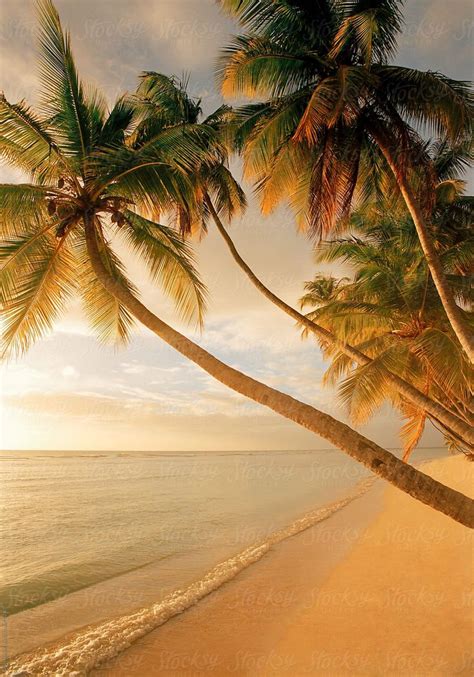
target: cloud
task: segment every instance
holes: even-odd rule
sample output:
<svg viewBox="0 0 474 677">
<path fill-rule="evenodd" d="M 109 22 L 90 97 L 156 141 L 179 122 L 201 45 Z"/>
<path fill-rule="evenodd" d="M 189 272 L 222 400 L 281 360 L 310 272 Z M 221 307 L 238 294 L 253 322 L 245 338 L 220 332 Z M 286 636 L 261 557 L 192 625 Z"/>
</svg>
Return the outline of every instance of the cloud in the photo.
<svg viewBox="0 0 474 677">
<path fill-rule="evenodd" d="M 71 365 L 68 365 L 62 368 L 61 372 L 62 376 L 66 378 L 71 378 L 78 379 L 80 375 L 78 371 L 75 367 Z"/>
<path fill-rule="evenodd" d="M 217 8 L 213 0 L 179 0 L 163 0 L 152 2 L 148 0 L 116 0 L 112 2 L 93 0 L 55 0 L 63 25 L 71 31 L 73 51 L 82 77 L 87 81 L 100 85 L 110 101 L 114 100 L 121 92 L 135 88 L 139 73 L 145 70 L 155 70 L 179 76 L 185 72 L 194 71 L 191 88 L 194 95 L 207 94 L 205 106 L 217 107 L 221 100 L 214 86 L 213 68 L 216 54 L 225 43 L 235 26 Z M 36 42 L 36 18 L 33 0 L 2 0 L 2 63 L 14 62 L 16 70 L 3 73 L 3 84 L 9 96 L 21 98 L 26 96 L 33 101 L 36 87 L 36 72 L 33 67 Z"/>
<path fill-rule="evenodd" d="M 170 416 L 162 413 L 155 403 L 138 406 L 135 401 L 98 397 L 93 394 L 82 393 L 75 395 L 65 393 L 63 397 L 44 396 L 37 394 L 15 399 L 11 398 L 7 401 L 8 420 L 17 422 L 16 413 L 21 416 L 24 424 L 23 433 L 28 426 L 32 441 L 21 447 L 32 448 L 127 450 L 125 449 L 174 451 L 185 450 L 195 451 L 204 450 L 224 451 L 231 450 L 309 449 L 328 448 L 327 443 L 302 428 L 269 412 L 236 416 L 215 412 L 204 415 L 188 413 Z M 16 448 L 14 432 L 8 424 L 5 428 L 5 448 Z"/>
<path fill-rule="evenodd" d="M 146 371 L 147 367 L 143 364 L 139 364 L 135 359 L 131 362 L 124 362 L 120 364 L 121 368 L 124 374 L 142 374 Z"/>
</svg>

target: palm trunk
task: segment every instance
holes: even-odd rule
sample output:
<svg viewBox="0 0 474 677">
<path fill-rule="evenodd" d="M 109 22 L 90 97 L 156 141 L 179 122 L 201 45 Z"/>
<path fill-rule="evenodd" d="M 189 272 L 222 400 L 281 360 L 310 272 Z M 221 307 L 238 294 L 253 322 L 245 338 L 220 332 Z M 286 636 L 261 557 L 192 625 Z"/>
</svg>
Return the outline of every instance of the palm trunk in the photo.
<svg viewBox="0 0 474 677">
<path fill-rule="evenodd" d="M 446 279 L 442 265 L 429 232 L 428 226 L 403 170 L 400 170 L 391 148 L 391 144 L 380 130 L 373 130 L 373 135 L 396 179 L 403 197 L 414 223 L 425 258 L 442 304 L 452 328 L 465 352 L 473 364 L 474 362 L 474 337 L 463 316 L 462 311 L 456 303 L 452 292 Z"/>
<path fill-rule="evenodd" d="M 218 215 L 209 196 L 205 196 L 206 204 L 220 233 L 227 245 L 233 258 L 257 289 L 276 306 L 321 339 L 330 345 L 336 347 L 355 362 L 363 367 L 373 361 L 366 355 L 355 348 L 339 340 L 330 332 L 311 320 L 278 297 L 265 286 L 239 254 L 233 242 Z M 448 429 L 454 431 L 470 448 L 474 447 L 474 431 L 471 426 L 440 404 L 432 400 L 409 383 L 381 366 L 379 366 L 385 377 L 407 400 L 428 413 Z"/>
<path fill-rule="evenodd" d="M 95 226 L 86 222 L 86 241 L 91 264 L 98 279 L 108 291 L 141 322 L 169 345 L 229 388 L 261 404 L 306 428 L 343 450 L 350 456 L 406 493 L 467 526 L 474 527 L 474 502 L 466 496 L 436 481 L 393 455 L 334 418 L 314 408 L 272 388 L 244 374 L 222 362 L 157 317 L 108 273 L 102 261 L 99 251 Z"/>
</svg>

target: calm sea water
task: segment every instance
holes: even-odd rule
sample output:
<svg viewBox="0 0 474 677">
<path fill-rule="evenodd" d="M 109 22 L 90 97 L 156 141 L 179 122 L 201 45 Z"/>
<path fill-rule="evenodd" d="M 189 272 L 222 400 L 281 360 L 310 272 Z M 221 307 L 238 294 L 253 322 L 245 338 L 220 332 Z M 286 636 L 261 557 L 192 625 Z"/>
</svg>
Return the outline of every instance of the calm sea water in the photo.
<svg viewBox="0 0 474 677">
<path fill-rule="evenodd" d="M 312 509 L 337 499 L 370 473 L 338 451 L 307 452 L 207 453 L 191 454 L 4 452 L 0 453 L 1 509 L 0 538 L 2 553 L 0 577 L 0 606 L 10 615 L 139 568 L 154 566 L 159 578 L 161 570 L 169 588 L 179 586 L 183 580 L 201 576 L 214 564 L 239 552 Z"/>
</svg>

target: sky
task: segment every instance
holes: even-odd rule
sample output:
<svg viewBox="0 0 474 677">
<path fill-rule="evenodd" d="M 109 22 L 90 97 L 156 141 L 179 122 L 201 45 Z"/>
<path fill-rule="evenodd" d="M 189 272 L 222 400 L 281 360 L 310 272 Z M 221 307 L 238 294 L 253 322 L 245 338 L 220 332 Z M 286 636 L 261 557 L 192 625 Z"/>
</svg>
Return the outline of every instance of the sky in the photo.
<svg viewBox="0 0 474 677">
<path fill-rule="evenodd" d="M 172 350 L 146 330 L 137 327 L 130 345 L 120 349 L 99 345 L 91 334 L 77 301 L 55 327 L 54 331 L 22 357 L 1 367 L 2 418 L 1 442 L 3 449 L 73 449 L 187 451 L 212 450 L 316 449 L 328 447 L 327 442 L 225 388 Z M 211 0 L 55 0 L 64 26 L 70 28 L 74 53 L 82 79 L 99 86 L 111 102 L 124 90 L 134 90 L 140 71 L 152 70 L 180 76 L 189 72 L 191 93 L 201 98 L 205 113 L 222 104 L 214 74 L 218 52 L 238 29 Z M 233 262 L 218 235 L 211 229 L 209 235 L 195 245 L 199 270 L 210 291 L 210 300 L 203 333 L 197 333 L 179 323 L 171 304 L 149 280 L 137 260 L 128 259 L 133 276 L 150 308 L 224 361 L 261 380 L 346 421 L 345 413 L 334 391 L 320 385 L 325 366 L 317 346 L 310 340 L 303 341 L 291 320 L 275 308 L 254 289 Z M 261 215 L 248 187 L 248 213 L 231 224 L 231 233 L 242 255 L 271 289 L 293 305 L 303 293 L 303 282 L 328 269 L 314 263 L 311 242 L 297 232 L 291 214 L 283 209 L 264 219 Z M 412 0 L 406 3 L 405 30 L 399 41 L 399 64 L 440 71 L 458 79 L 472 79 L 473 6 L 470 0 Z M 35 62 L 35 16 L 33 0 L 2 0 L 0 7 L 0 87 L 12 103 L 24 98 L 34 104 L 39 94 Z M 400 419 L 386 407 L 361 432 L 388 448 L 397 448 Z M 2 182 L 18 182 L 24 177 L 5 166 L 0 169 Z M 433 446 L 440 443 L 436 431 L 428 429 L 421 446 Z"/>
</svg>

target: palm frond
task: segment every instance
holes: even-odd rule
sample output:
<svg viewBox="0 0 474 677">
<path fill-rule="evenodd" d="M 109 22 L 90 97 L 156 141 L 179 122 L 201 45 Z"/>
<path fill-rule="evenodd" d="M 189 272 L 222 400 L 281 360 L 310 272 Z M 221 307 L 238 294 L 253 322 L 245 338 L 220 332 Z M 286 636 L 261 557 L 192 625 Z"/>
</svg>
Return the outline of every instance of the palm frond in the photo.
<svg viewBox="0 0 474 677">
<path fill-rule="evenodd" d="M 364 366 L 359 366 L 354 370 L 352 374 L 343 380 L 339 387 L 338 392 L 342 402 L 347 406 L 351 420 L 356 424 L 364 423 L 373 416 L 387 398 L 392 398 L 394 394 L 393 389 L 387 381 L 384 371 L 379 368 L 376 359 L 369 364 Z"/>
<path fill-rule="evenodd" d="M 122 228 L 125 238 L 136 252 L 140 255 L 149 269 L 153 279 L 159 282 L 165 291 L 173 300 L 181 316 L 187 321 L 197 320 L 198 324 L 202 326 L 206 300 L 206 289 L 199 277 L 195 267 L 192 251 L 190 245 L 182 240 L 174 230 L 163 225 L 152 222 L 129 210 L 125 212 L 126 223 Z"/>
<path fill-rule="evenodd" d="M 134 323 L 134 319 L 128 310 L 111 294 L 103 286 L 97 278 L 92 268 L 87 251 L 85 237 L 83 233 L 75 239 L 74 250 L 80 293 L 85 314 L 88 319 L 92 329 L 100 341 L 107 344 L 124 344 L 128 342 Z M 137 295 L 137 288 L 127 279 L 123 265 L 103 237 L 99 238 L 99 247 L 102 261 L 109 275 L 117 281 L 133 295 Z"/>
<path fill-rule="evenodd" d="M 253 33 L 259 34 L 271 39 L 276 39 L 285 45 L 294 45 L 309 42 L 315 51 L 321 49 L 327 50 L 332 40 L 333 35 L 340 13 L 336 3 L 331 0 L 313 0 L 309 2 L 297 0 L 219 0 L 219 5 L 242 25 Z"/>
<path fill-rule="evenodd" d="M 58 241 L 52 236 L 43 238 L 30 248 L 20 264 L 16 267 L 14 283 L 9 285 L 4 302 L 4 320 L 2 340 L 2 355 L 25 353 L 34 341 L 45 335 L 52 327 L 54 322 L 65 308 L 65 304 L 76 288 L 76 273 L 73 257 L 65 238 Z M 10 257 L 14 246 L 5 247 L 10 250 Z M 17 244 L 16 249 L 22 246 Z"/>
<path fill-rule="evenodd" d="M 50 219 L 47 212 L 47 196 L 50 188 L 46 186 L 38 186 L 30 184 L 0 184 L 0 236 L 5 237 L 15 235 L 22 233 L 30 228 L 35 224 L 39 225 Z"/>
<path fill-rule="evenodd" d="M 134 193 L 138 199 L 148 202 L 146 192 L 140 188 L 140 183 L 147 183 L 150 199 L 162 200 L 167 191 L 171 198 L 178 199 L 176 181 L 180 188 L 184 187 L 187 175 L 193 172 L 203 164 L 215 162 L 216 150 L 212 130 L 198 125 L 179 125 L 171 128 L 161 129 L 156 133 L 141 139 L 132 146 L 119 146 L 103 147 L 91 156 L 90 167 L 97 177 L 96 182 L 98 194 L 104 187 L 114 184 L 118 191 L 128 190 L 127 196 L 133 197 Z M 152 188 L 156 181 L 156 189 Z M 133 185 L 139 190 L 134 190 Z"/>
<path fill-rule="evenodd" d="M 341 126 L 337 128 L 325 129 L 323 137 L 315 148 L 315 158 L 312 170 L 310 185 L 309 219 L 312 236 L 320 239 L 335 228 L 338 223 L 345 220 L 349 213 L 353 200 L 358 178 L 360 155 L 360 138 L 355 129 Z"/>
<path fill-rule="evenodd" d="M 22 284 L 22 276 L 26 275 L 29 270 L 35 272 L 38 262 L 50 249 L 52 241 L 49 232 L 53 225 L 48 225 L 37 228 L 36 224 L 25 231 L 5 237 L 0 245 L 0 303 L 6 304 L 17 294 L 18 284 Z"/>
<path fill-rule="evenodd" d="M 433 159 L 433 164 L 437 178 L 440 182 L 448 180 L 456 179 L 466 171 L 472 162 L 473 156 L 472 139 L 468 138 L 464 142 L 452 145 L 446 138 L 437 140 L 433 143 L 430 149 L 430 154 Z"/>
<path fill-rule="evenodd" d="M 56 142 L 47 129 L 45 122 L 28 107 L 24 101 L 14 104 L 9 103 L 2 94 L 0 98 L 0 154 L 8 163 L 18 167 L 30 173 L 38 180 L 50 180 L 58 175 L 63 163 Z"/>
<path fill-rule="evenodd" d="M 186 91 L 187 82 L 161 73 L 148 71 L 141 74 L 140 83 L 137 89 L 135 101 L 136 110 L 139 116 L 144 114 L 146 116 L 153 114 L 159 118 L 162 126 L 173 126 L 177 124 L 196 124 L 201 113 L 200 100 L 191 98 Z"/>
<path fill-rule="evenodd" d="M 473 98 L 469 83 L 452 79 L 438 72 L 425 71 L 390 65 L 377 65 L 372 68 L 373 73 L 380 77 L 379 96 L 388 100 L 405 118 L 414 123 L 433 131 L 439 137 L 447 136 L 455 143 L 471 137 L 473 114 Z"/>
<path fill-rule="evenodd" d="M 331 54 L 334 58 L 343 55 L 346 50 L 357 50 L 366 65 L 370 64 L 374 60 L 382 63 L 395 53 L 397 38 L 402 26 L 402 17 L 400 9 L 401 0 L 341 0 L 340 4 L 344 17 L 340 24 L 340 28 L 334 38 Z"/>
<path fill-rule="evenodd" d="M 284 52 L 279 44 L 269 39 L 255 36 L 239 36 L 222 52 L 220 75 L 222 91 L 224 96 L 231 97 L 242 96 L 251 97 L 257 94 L 270 97 L 283 96 L 292 92 L 306 83 L 311 73 L 314 60 L 310 63 L 307 55 L 302 52 Z"/>
<path fill-rule="evenodd" d="M 129 96 L 123 94 L 116 102 L 114 106 L 106 118 L 101 130 L 97 143 L 97 147 L 110 146 L 118 146 L 124 143 L 133 121 L 135 113 L 135 107 Z"/>
<path fill-rule="evenodd" d="M 214 205 L 218 214 L 224 214 L 226 218 L 230 220 L 234 216 L 241 214 L 245 211 L 247 205 L 245 193 L 228 168 L 222 164 L 218 164 L 206 174 L 206 181 L 208 189 L 213 199 Z"/>
<path fill-rule="evenodd" d="M 83 162 L 92 146 L 91 109 L 97 110 L 97 101 L 93 101 L 90 110 L 87 104 L 85 91 L 78 75 L 71 50 L 69 34 L 63 31 L 58 13 L 51 0 L 38 0 L 37 5 L 40 28 L 39 32 L 40 56 L 40 74 L 42 85 L 41 107 L 46 117 L 50 118 L 60 138 L 60 146 L 68 156 L 74 157 Z"/>
<path fill-rule="evenodd" d="M 408 462 L 410 457 L 420 440 L 424 431 L 427 418 L 425 410 L 419 409 L 406 403 L 402 406 L 402 411 L 406 420 L 400 431 L 400 435 L 403 443 L 403 461 Z"/>
<path fill-rule="evenodd" d="M 301 229 L 305 231 L 307 224 L 307 218 L 309 211 L 309 190 L 311 178 L 308 161 L 309 149 L 305 149 L 301 144 L 296 144 L 290 140 L 284 144 L 275 152 L 265 175 L 257 184 L 256 191 L 260 198 L 261 209 L 264 214 L 270 214 L 282 200 L 288 200 L 293 210 L 296 219 Z"/>
<path fill-rule="evenodd" d="M 462 352 L 455 340 L 446 333 L 438 328 L 432 327 L 425 330 L 414 340 L 413 347 L 413 352 L 421 359 L 425 360 L 429 364 L 431 369 L 436 375 L 436 379 L 446 390 L 459 389 L 463 390 L 468 389 L 469 371 L 466 361 L 463 356 Z"/>
<path fill-rule="evenodd" d="M 272 163 L 283 144 L 290 142 L 304 108 L 307 92 L 298 92 L 297 94 L 284 98 L 275 106 L 270 106 L 265 110 L 259 111 L 257 120 L 253 119 L 251 123 L 252 127 L 251 133 L 246 139 L 244 155 L 244 171 L 247 178 L 260 178 L 268 174 Z M 248 121 L 244 119 L 239 129 L 238 136 L 245 134 L 245 126 Z"/>
</svg>

